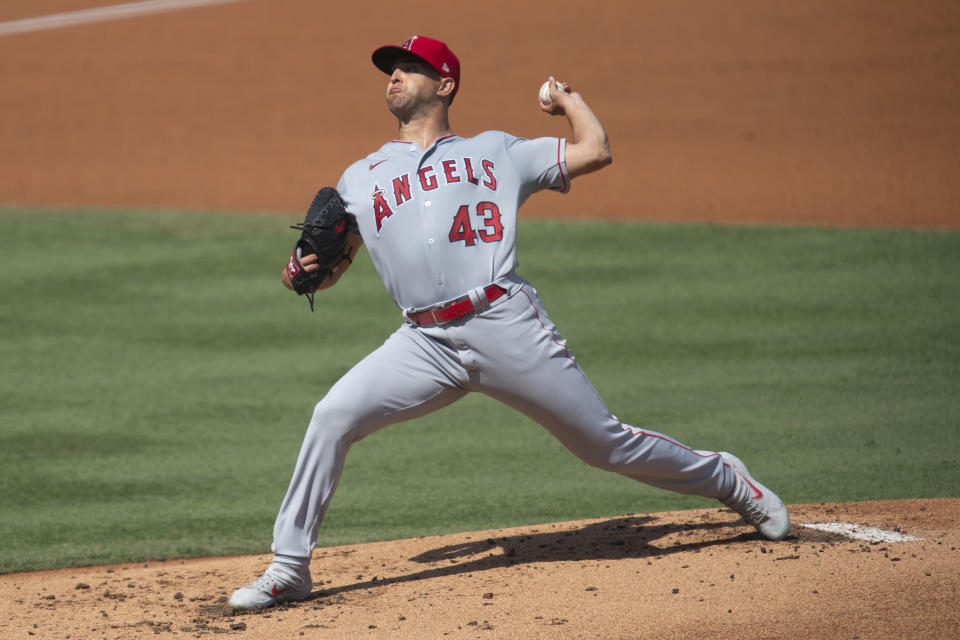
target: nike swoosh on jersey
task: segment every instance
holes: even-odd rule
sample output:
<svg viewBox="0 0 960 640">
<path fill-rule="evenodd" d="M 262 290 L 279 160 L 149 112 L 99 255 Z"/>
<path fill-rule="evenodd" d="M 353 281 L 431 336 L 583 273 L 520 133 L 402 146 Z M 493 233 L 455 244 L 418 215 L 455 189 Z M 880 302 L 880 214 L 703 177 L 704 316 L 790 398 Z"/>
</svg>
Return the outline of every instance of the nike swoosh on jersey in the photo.
<svg viewBox="0 0 960 640">
<path fill-rule="evenodd" d="M 382 163 L 387 161 L 387 159 L 383 159 L 383 160 L 373 163 L 369 165 L 369 170 L 371 170 L 371 171 L 377 166 Z"/>
</svg>

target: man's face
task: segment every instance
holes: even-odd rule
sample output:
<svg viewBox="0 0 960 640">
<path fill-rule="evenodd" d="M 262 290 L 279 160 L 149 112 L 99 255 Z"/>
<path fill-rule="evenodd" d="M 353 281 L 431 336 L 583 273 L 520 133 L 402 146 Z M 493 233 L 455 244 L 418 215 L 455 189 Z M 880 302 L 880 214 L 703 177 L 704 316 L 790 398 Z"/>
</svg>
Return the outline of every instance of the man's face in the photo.
<svg viewBox="0 0 960 640">
<path fill-rule="evenodd" d="M 391 112 L 403 121 L 407 121 L 436 99 L 437 90 L 440 86 L 441 76 L 427 64 L 412 56 L 405 56 L 400 58 L 394 63 L 387 89 L 386 98 L 388 107 Z"/>
</svg>

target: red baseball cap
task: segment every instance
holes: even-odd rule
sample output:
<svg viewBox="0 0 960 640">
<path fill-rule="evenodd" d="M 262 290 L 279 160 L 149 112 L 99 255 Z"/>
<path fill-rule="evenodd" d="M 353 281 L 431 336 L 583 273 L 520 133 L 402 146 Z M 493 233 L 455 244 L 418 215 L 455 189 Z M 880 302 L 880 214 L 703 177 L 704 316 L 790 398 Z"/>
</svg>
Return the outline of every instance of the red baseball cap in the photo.
<svg viewBox="0 0 960 640">
<path fill-rule="evenodd" d="M 375 66 L 385 73 L 392 74 L 394 62 L 401 56 L 405 54 L 412 54 L 425 62 L 443 77 L 449 77 L 455 80 L 455 87 L 451 97 L 455 96 L 460 86 L 460 64 L 457 57 L 444 42 L 424 36 L 414 35 L 399 46 L 389 45 L 380 47 L 373 52 L 372 59 Z"/>
</svg>

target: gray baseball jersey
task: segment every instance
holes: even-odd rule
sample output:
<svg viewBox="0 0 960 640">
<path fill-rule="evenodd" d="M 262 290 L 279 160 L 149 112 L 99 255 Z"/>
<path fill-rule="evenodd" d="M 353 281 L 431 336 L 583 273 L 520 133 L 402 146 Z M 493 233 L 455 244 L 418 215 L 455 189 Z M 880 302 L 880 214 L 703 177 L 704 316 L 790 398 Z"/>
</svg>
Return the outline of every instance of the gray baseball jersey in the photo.
<svg viewBox="0 0 960 640">
<path fill-rule="evenodd" d="M 415 143 L 392 141 L 346 170 L 337 187 L 349 212 L 353 213 L 376 269 L 400 309 L 428 306 L 448 300 L 508 276 L 516 267 L 516 225 L 518 209 L 529 196 L 543 188 L 567 192 L 570 183 L 564 160 L 565 139 L 549 138 L 527 140 L 491 130 L 468 140 L 455 135 L 439 139 L 430 149 L 423 150 Z"/>
<path fill-rule="evenodd" d="M 585 376 L 549 316 L 535 289 L 517 274 L 516 227 L 518 207 L 533 193 L 545 189 L 567 192 L 570 183 L 565 164 L 565 140 L 553 138 L 525 140 L 500 132 L 487 132 L 470 139 L 453 136 L 442 138 L 425 150 L 410 142 L 393 141 L 348 168 L 337 186 L 379 274 L 406 320 L 394 334 L 341 378 L 315 408 L 292 479 L 275 524 L 273 548 L 278 562 L 308 564 L 321 520 L 332 498 L 351 444 L 390 424 L 422 416 L 448 405 L 472 391 L 483 392 L 537 421 L 584 462 L 661 488 L 713 498 L 727 497 L 734 488 L 734 475 L 718 455 L 693 450 L 664 435 L 626 424 L 610 412 Z M 472 312 L 444 323 L 417 322 L 423 309 L 469 295 Z"/>
</svg>

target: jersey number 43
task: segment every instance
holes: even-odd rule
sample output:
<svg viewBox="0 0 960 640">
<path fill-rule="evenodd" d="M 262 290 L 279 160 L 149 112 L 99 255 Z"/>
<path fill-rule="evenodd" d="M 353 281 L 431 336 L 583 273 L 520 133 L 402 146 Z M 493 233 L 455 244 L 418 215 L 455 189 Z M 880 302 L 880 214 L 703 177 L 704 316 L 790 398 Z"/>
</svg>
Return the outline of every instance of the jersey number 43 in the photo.
<svg viewBox="0 0 960 640">
<path fill-rule="evenodd" d="M 460 206 L 454 218 L 453 224 L 448 237 L 451 242 L 464 241 L 466 246 L 474 246 L 478 238 L 484 242 L 488 243 L 500 241 L 503 236 L 503 229 L 499 209 L 495 203 L 489 202 L 481 202 L 476 205 L 476 212 L 482 224 L 478 231 L 474 230 L 471 220 L 469 204 Z"/>
</svg>

